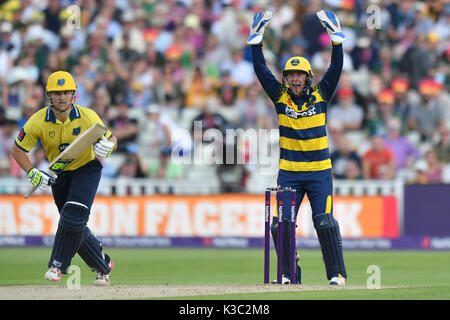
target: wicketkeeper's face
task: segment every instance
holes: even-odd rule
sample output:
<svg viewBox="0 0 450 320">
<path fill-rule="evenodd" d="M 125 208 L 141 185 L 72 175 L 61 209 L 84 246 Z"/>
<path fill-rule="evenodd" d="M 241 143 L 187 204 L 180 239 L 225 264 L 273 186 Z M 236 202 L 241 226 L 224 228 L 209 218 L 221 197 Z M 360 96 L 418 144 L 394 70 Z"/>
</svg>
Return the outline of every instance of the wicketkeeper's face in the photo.
<svg viewBox="0 0 450 320">
<path fill-rule="evenodd" d="M 301 71 L 291 71 L 286 75 L 286 79 L 291 90 L 295 95 L 301 95 L 305 87 L 307 78 L 307 74 Z"/>
</svg>

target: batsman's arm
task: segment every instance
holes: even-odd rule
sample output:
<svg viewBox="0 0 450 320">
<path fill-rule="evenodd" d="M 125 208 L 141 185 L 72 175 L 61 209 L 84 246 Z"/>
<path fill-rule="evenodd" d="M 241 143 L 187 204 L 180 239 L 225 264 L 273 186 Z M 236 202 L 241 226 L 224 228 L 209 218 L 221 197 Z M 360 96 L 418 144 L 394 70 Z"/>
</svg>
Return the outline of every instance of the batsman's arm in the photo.
<svg viewBox="0 0 450 320">
<path fill-rule="evenodd" d="M 263 53 L 262 46 L 260 45 L 252 45 L 252 57 L 254 69 L 256 75 L 263 88 L 268 95 L 274 103 L 279 99 L 281 88 L 281 84 L 275 77 L 272 73 L 267 66 Z"/>
<path fill-rule="evenodd" d="M 27 173 L 29 180 L 30 184 L 34 187 L 24 194 L 24 196 L 27 200 L 38 188 L 49 190 L 51 185 L 55 182 L 56 176 L 47 173 L 39 170 L 35 168 L 29 159 L 26 152 L 18 146 L 19 145 L 14 144 L 11 150 L 11 155 L 22 169 Z"/>
<path fill-rule="evenodd" d="M 21 168 L 27 173 L 34 167 L 27 154 L 24 150 L 20 148 L 15 144 L 14 144 L 11 150 L 11 154 L 14 159 Z"/>
</svg>

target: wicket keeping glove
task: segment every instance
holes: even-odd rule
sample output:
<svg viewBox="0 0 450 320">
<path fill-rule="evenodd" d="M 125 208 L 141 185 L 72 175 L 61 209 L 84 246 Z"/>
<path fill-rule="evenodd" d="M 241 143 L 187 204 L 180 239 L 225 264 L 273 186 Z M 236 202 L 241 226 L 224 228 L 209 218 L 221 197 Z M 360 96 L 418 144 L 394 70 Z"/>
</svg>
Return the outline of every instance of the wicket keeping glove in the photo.
<svg viewBox="0 0 450 320">
<path fill-rule="evenodd" d="M 98 157 L 103 157 L 107 158 L 112 152 L 114 147 L 114 143 L 113 142 L 108 140 L 103 136 L 102 136 L 101 140 L 97 143 L 94 146 L 94 151 L 95 155 L 100 156 Z"/>
<path fill-rule="evenodd" d="M 339 20 L 334 12 L 326 10 L 322 10 L 316 13 L 316 14 L 319 19 L 319 20 L 326 30 L 330 37 L 333 44 L 340 44 L 345 41 L 345 36 L 342 31 Z"/>
<path fill-rule="evenodd" d="M 49 174 L 41 170 L 35 169 L 37 168 L 32 168 L 28 173 L 29 182 L 32 184 L 35 189 L 38 189 L 49 190 L 51 185 L 56 182 L 56 177 Z"/>
<path fill-rule="evenodd" d="M 267 11 L 263 12 L 255 13 L 252 23 L 250 27 L 250 34 L 248 39 L 247 42 L 248 45 L 259 45 L 262 41 L 265 28 L 270 20 L 272 16 L 272 12 L 270 11 Z"/>
</svg>

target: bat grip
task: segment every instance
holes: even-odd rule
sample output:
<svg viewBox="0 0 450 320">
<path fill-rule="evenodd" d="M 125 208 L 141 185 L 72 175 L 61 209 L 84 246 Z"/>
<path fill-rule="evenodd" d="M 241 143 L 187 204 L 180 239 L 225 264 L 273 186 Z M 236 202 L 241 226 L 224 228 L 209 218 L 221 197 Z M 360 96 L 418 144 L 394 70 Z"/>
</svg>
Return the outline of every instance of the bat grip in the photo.
<svg viewBox="0 0 450 320">
<path fill-rule="evenodd" d="M 24 198 L 27 199 L 37 190 L 37 187 L 33 187 L 33 188 L 24 194 Z"/>
</svg>

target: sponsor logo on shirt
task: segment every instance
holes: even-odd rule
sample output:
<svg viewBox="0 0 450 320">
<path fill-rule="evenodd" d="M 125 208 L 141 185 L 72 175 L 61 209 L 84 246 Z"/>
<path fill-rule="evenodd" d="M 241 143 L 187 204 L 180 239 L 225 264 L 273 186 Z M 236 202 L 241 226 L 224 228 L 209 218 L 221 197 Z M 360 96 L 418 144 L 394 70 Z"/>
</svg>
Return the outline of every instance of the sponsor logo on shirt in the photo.
<svg viewBox="0 0 450 320">
<path fill-rule="evenodd" d="M 300 118 L 307 117 L 317 114 L 315 106 L 312 107 L 302 112 L 298 112 L 293 109 L 292 109 L 287 106 L 286 105 L 285 111 L 286 115 L 290 117 L 295 119 Z"/>
</svg>

